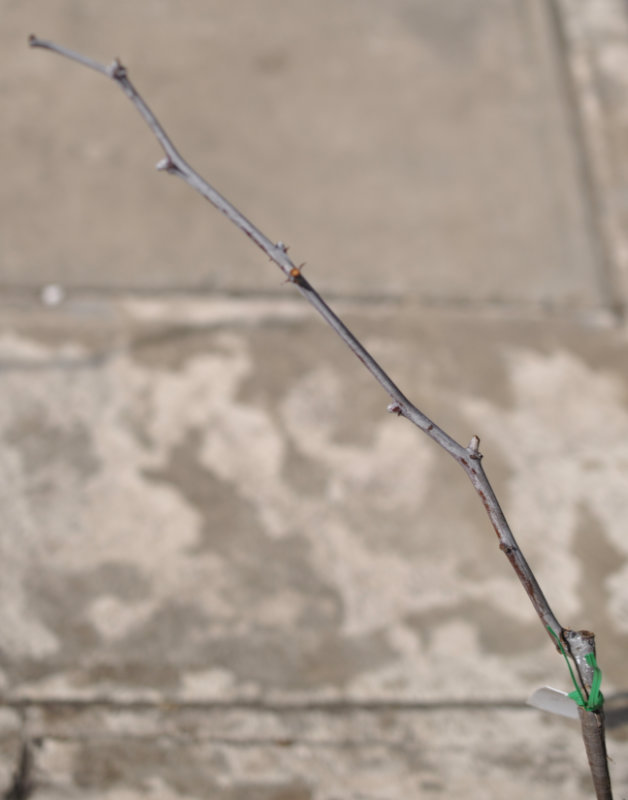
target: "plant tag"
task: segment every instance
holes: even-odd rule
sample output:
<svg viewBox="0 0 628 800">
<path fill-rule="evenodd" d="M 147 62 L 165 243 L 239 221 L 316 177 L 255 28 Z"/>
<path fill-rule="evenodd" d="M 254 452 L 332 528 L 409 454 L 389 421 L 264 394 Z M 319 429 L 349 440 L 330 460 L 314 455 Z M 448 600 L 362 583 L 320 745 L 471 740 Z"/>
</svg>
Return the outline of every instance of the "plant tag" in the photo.
<svg viewBox="0 0 628 800">
<path fill-rule="evenodd" d="M 570 718 L 575 719 L 579 719 L 578 704 L 565 692 L 546 686 L 536 690 L 527 701 L 528 705 L 532 706 L 545 711 Z"/>
</svg>

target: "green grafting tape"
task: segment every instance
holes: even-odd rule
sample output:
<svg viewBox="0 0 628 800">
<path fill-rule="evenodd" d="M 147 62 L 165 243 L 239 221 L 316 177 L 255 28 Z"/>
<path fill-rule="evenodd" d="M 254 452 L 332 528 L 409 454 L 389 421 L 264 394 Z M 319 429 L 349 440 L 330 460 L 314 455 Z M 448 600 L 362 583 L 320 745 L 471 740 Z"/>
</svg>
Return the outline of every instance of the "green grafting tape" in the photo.
<svg viewBox="0 0 628 800">
<path fill-rule="evenodd" d="M 584 706 L 587 711 L 598 711 L 602 708 L 604 700 L 602 692 L 600 691 L 602 676 L 601 670 L 597 664 L 595 654 L 591 652 L 585 656 L 587 662 L 594 670 L 594 676 L 589 694 L 589 698 Z"/>
<path fill-rule="evenodd" d="M 566 661 L 575 690 L 567 695 L 571 698 L 580 706 L 586 710 L 593 712 L 598 711 L 602 708 L 604 700 L 601 690 L 602 671 L 597 664 L 595 654 L 591 652 L 585 656 L 585 660 L 594 670 L 594 676 L 589 694 L 588 701 L 584 696 L 581 689 L 576 680 L 569 660 L 561 641 L 557 634 L 548 626 L 547 629 L 556 641 L 561 652 Z"/>
</svg>

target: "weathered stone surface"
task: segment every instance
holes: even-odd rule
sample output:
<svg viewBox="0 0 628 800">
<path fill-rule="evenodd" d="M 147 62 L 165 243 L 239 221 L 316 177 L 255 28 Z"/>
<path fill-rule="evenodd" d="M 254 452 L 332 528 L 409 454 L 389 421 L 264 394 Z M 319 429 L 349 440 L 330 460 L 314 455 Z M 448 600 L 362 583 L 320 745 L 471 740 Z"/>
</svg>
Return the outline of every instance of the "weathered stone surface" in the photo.
<svg viewBox="0 0 628 800">
<path fill-rule="evenodd" d="M 45 730 L 45 737 L 31 748 L 36 798 L 85 797 L 126 798 L 216 798 L 223 800 L 329 800 L 342 797 L 389 799 L 403 797 L 496 797 L 506 795 L 522 800 L 531 796 L 545 800 L 566 794 L 577 799 L 590 797 L 590 784 L 573 723 L 553 717 L 542 718 L 528 709 L 485 708 L 433 709 L 336 707 L 316 707 L 178 707 L 160 708 L 57 707 L 26 714 L 32 735 Z M 613 744 L 615 759 L 625 760 L 626 742 Z"/>
<path fill-rule="evenodd" d="M 560 18 L 566 42 L 564 57 L 577 98 L 578 118 L 583 127 L 582 143 L 586 153 L 585 165 L 592 184 L 595 206 L 595 217 L 603 245 L 604 255 L 600 267 L 606 270 L 608 278 L 625 305 L 628 291 L 628 205 L 625 200 L 627 192 L 628 156 L 628 19 L 625 3 L 620 0 L 600 0 L 596 2 L 581 2 L 577 0 L 559 0 Z"/>
<path fill-rule="evenodd" d="M 378 701 L 435 703 L 522 701 L 539 683 L 566 685 L 567 676 L 498 548 L 475 495 L 453 463 L 406 423 L 384 413 L 386 396 L 300 302 L 174 303 L 138 300 L 5 317 L 8 331 L 2 341 L 4 388 L 0 414 L 6 487 L 1 625 L 8 652 L 3 664 L 4 688 L 11 698 L 155 703 Z M 410 395 L 460 439 L 481 433 L 489 472 L 531 562 L 564 624 L 596 628 L 608 695 L 622 687 L 626 641 L 625 491 L 628 451 L 624 332 L 576 323 L 504 319 L 386 307 L 354 310 L 348 305 L 344 315 Z M 83 759 L 79 743 L 61 746 L 61 759 Z M 545 724 L 537 714 L 525 718 L 530 737 Z M 142 752 L 159 761 L 154 741 Z M 116 753 L 127 748 L 112 740 Z"/>
</svg>

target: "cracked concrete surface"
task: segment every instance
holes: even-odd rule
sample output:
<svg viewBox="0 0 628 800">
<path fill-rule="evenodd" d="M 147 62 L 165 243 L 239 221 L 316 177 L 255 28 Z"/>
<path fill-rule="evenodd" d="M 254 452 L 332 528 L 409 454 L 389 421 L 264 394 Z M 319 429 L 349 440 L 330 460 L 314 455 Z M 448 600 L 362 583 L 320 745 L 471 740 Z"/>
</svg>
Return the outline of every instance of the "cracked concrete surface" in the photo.
<svg viewBox="0 0 628 800">
<path fill-rule="evenodd" d="M 563 625 L 595 630 L 608 707 L 609 747 L 617 798 L 628 792 L 627 646 L 628 642 L 628 390 L 621 148 L 616 146 L 628 93 L 621 81 L 624 11 L 618 2 L 479 2 L 471 13 L 463 1 L 195 3 L 178 12 L 173 3 L 55 2 L 25 6 L 2 0 L 5 73 L 0 89 L 9 146 L 2 151 L 5 180 L 0 194 L 1 372 L 0 788 L 7 798 L 217 798 L 221 800 L 395 800 L 403 797 L 590 798 L 590 780 L 576 724 L 525 707 L 526 696 L 543 683 L 568 689 L 568 675 L 498 547 L 480 503 L 455 463 L 405 421 L 386 414 L 387 396 L 264 259 L 186 188 L 149 170 L 160 155 L 124 98 L 101 79 L 24 44 L 30 30 L 102 59 L 119 54 L 187 157 L 254 220 L 308 259 L 307 274 L 410 398 L 460 442 L 478 433 L 488 473 L 525 554 Z"/>
</svg>

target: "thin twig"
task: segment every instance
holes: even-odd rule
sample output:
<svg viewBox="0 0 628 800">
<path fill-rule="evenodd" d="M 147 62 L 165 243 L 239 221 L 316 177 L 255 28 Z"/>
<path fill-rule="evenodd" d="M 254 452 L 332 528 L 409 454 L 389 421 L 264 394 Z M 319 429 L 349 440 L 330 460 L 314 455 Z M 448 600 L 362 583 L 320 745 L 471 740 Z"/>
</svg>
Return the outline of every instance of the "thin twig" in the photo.
<svg viewBox="0 0 628 800">
<path fill-rule="evenodd" d="M 516 541 L 481 463 L 482 455 L 479 450 L 479 438 L 475 435 L 467 448 L 461 445 L 410 402 L 379 364 L 322 298 L 287 254 L 287 249 L 282 242 L 274 243 L 188 164 L 178 152 L 162 126 L 128 78 L 127 69 L 117 60 L 106 66 L 71 50 L 32 35 L 29 39 L 30 46 L 48 49 L 107 76 L 118 84 L 144 119 L 163 149 L 165 156 L 156 167 L 182 179 L 208 200 L 250 238 L 282 271 L 361 361 L 392 399 L 387 411 L 408 419 L 438 444 L 461 465 L 481 499 L 499 540 L 499 546 L 510 562 L 551 639 L 562 641 L 573 662 L 584 697 L 588 697 L 591 681 L 583 654 L 594 650 L 593 635 L 583 631 L 573 631 L 562 627 L 554 615 L 532 571 Z M 603 712 L 591 712 L 581 709 L 582 728 L 598 800 L 612 800 L 604 737 Z"/>
</svg>

